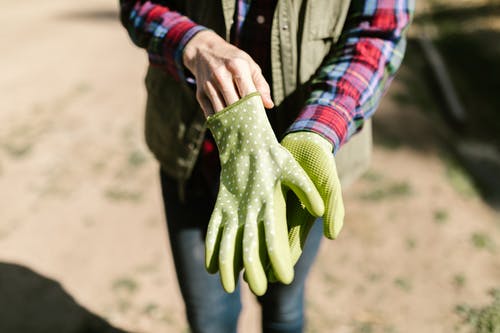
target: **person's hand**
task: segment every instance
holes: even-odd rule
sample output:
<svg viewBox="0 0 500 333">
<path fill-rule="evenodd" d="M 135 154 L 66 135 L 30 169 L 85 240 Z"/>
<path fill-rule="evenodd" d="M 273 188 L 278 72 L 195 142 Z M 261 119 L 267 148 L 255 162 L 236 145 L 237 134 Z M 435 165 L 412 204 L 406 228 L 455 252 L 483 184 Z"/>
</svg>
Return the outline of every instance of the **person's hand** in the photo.
<svg viewBox="0 0 500 333">
<path fill-rule="evenodd" d="M 301 131 L 303 132 L 293 132 L 286 135 L 281 142 L 282 146 L 288 150 L 305 171 L 316 187 L 324 203 L 325 210 L 323 217 L 324 235 L 330 239 L 335 239 L 338 235 L 343 226 L 344 214 L 344 208 L 340 183 L 330 142 L 318 134 L 311 132 Z M 288 193 L 286 204 L 287 204 L 287 217 L 289 233 L 289 240 L 293 265 L 298 261 L 309 231 L 316 218 L 307 212 L 293 193 Z"/>
<path fill-rule="evenodd" d="M 269 123 L 259 93 L 252 93 L 207 119 L 207 126 L 211 131 L 218 146 L 221 165 L 221 176 L 218 197 L 208 227 L 206 238 L 206 269 L 212 273 L 219 271 L 223 287 L 228 293 L 233 291 L 241 269 L 245 268 L 245 278 L 254 294 L 261 295 L 266 291 L 268 262 L 278 281 L 289 285 L 294 275 L 289 246 L 284 191 L 291 189 L 304 204 L 312 215 L 321 216 L 324 210 L 323 201 L 313 184 L 304 171 L 289 152 L 279 144 Z"/>
<path fill-rule="evenodd" d="M 206 116 L 209 116 L 236 102 L 241 98 L 253 92 L 259 92 L 263 103 L 266 108 L 272 108 L 274 104 L 271 99 L 269 86 L 262 74 L 260 68 L 247 53 L 228 43 L 214 32 L 209 29 L 198 33 L 186 44 L 183 54 L 184 65 L 190 70 L 196 79 L 197 87 L 196 97 Z"/>
</svg>

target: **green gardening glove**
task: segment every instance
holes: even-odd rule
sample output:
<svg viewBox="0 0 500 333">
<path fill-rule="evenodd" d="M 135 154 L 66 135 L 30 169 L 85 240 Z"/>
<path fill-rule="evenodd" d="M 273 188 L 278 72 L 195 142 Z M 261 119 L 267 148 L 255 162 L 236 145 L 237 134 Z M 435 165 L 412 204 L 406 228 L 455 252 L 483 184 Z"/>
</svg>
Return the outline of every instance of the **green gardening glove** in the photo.
<svg viewBox="0 0 500 333">
<path fill-rule="evenodd" d="M 323 219 L 324 235 L 330 239 L 335 239 L 338 235 L 343 225 L 344 215 L 344 208 L 340 183 L 338 176 L 331 143 L 321 136 L 313 132 L 300 131 L 302 132 L 293 132 L 286 135 L 281 143 L 294 157 L 308 175 L 315 185 L 322 198 L 325 208 Z M 303 247 L 308 234 L 316 218 L 307 212 L 293 193 L 289 193 L 287 197 L 287 215 L 289 234 L 289 239 L 292 261 L 294 265 L 298 260 L 302 252 Z"/>
<path fill-rule="evenodd" d="M 213 274 L 219 270 L 223 287 L 228 292 L 234 291 L 240 270 L 244 267 L 246 279 L 253 293 L 263 295 L 267 288 L 267 280 L 266 273 L 268 260 L 277 280 L 287 284 L 293 280 L 293 268 L 288 240 L 284 191 L 291 189 L 305 205 L 312 215 L 321 216 L 324 210 L 323 201 L 309 178 L 290 153 L 279 144 L 267 119 L 260 95 L 256 93 L 252 93 L 207 119 L 207 126 L 211 131 L 218 147 L 221 165 L 221 176 L 218 197 L 208 227 L 206 238 L 206 269 Z"/>
</svg>

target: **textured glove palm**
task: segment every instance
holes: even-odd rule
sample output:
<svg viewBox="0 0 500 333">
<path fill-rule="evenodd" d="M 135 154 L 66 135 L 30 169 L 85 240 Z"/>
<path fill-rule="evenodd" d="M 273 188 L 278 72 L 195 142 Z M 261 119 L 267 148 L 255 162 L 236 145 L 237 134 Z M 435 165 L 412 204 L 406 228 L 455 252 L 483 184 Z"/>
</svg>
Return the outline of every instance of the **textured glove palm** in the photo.
<svg viewBox="0 0 500 333">
<path fill-rule="evenodd" d="M 344 215 L 344 208 L 341 189 L 331 145 L 328 141 L 316 133 L 302 131 L 304 132 L 294 132 L 285 136 L 281 143 L 294 157 L 305 171 L 316 187 L 324 203 L 325 209 L 323 217 L 324 235 L 330 239 L 335 239 L 338 235 L 343 225 Z M 300 203 L 296 196 L 289 192 L 287 199 L 287 215 L 290 247 L 293 265 L 296 263 L 300 256 L 309 231 L 316 218 L 307 212 Z"/>
<path fill-rule="evenodd" d="M 221 164 L 221 178 L 218 196 L 208 227 L 206 239 L 206 266 L 208 271 L 214 273 L 219 270 L 223 287 L 228 292 L 233 292 L 241 267 L 245 268 L 246 279 L 252 291 L 261 296 L 267 288 L 266 265 L 268 258 L 277 280 L 289 284 L 293 278 L 293 268 L 287 234 L 286 213 L 284 192 L 288 187 L 295 193 L 313 215 L 322 216 L 324 209 L 323 202 L 311 181 L 290 153 L 279 144 L 267 119 L 260 95 L 254 92 L 207 119 L 207 124 L 213 135 L 218 147 Z"/>
</svg>

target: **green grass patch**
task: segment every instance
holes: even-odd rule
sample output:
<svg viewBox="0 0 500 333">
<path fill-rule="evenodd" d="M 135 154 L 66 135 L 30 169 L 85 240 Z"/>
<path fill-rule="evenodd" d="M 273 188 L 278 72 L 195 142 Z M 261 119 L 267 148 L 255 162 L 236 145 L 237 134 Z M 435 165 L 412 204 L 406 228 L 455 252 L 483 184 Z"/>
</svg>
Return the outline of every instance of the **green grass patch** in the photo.
<svg viewBox="0 0 500 333">
<path fill-rule="evenodd" d="M 364 200 L 371 201 L 379 201 L 387 199 L 406 197 L 410 196 L 413 192 L 411 187 L 409 183 L 402 181 L 404 182 L 397 182 L 389 184 L 384 186 L 378 187 L 361 195 L 360 198 Z"/>
<path fill-rule="evenodd" d="M 354 331 L 352 332 L 359 333 L 371 333 L 375 332 L 375 328 L 373 323 L 369 322 L 355 322 L 354 327 Z"/>
<path fill-rule="evenodd" d="M 414 250 L 416 248 L 417 244 L 417 240 L 413 237 L 408 237 L 405 242 L 407 250 Z"/>
<path fill-rule="evenodd" d="M 382 280 L 383 276 L 381 273 L 377 273 L 373 272 L 369 274 L 368 273 L 367 280 L 373 283 L 378 282 Z"/>
<path fill-rule="evenodd" d="M 447 222 L 449 217 L 449 215 L 447 211 L 443 209 L 438 209 L 433 212 L 433 217 L 435 222 L 439 224 L 443 224 Z"/>
<path fill-rule="evenodd" d="M 143 151 L 137 150 L 133 150 L 135 151 L 130 152 L 128 158 L 128 163 L 131 167 L 136 168 L 137 168 L 143 165 L 147 160 L 146 156 Z"/>
<path fill-rule="evenodd" d="M 475 247 L 479 249 L 484 249 L 492 251 L 496 250 L 495 249 L 495 244 L 492 238 L 486 233 L 480 232 L 476 232 L 471 235 L 471 241 L 474 246 Z"/>
<path fill-rule="evenodd" d="M 380 173 L 376 171 L 372 170 L 369 170 L 362 175 L 362 179 L 369 182 L 378 182 L 382 180 L 383 179 L 383 175 Z"/>
<path fill-rule="evenodd" d="M 159 317 L 160 309 L 158 305 L 152 302 L 145 305 L 142 310 L 142 313 L 150 317 Z"/>
<path fill-rule="evenodd" d="M 500 289 L 492 289 L 490 293 L 492 300 L 491 304 L 480 307 L 473 307 L 463 304 L 456 307 L 456 311 L 463 319 L 464 324 L 472 328 L 474 333 L 500 333 Z"/>
<path fill-rule="evenodd" d="M 123 278 L 116 279 L 112 284 L 112 289 L 115 291 L 119 292 L 124 291 L 128 293 L 133 293 L 137 291 L 139 287 L 139 285 L 134 279 L 127 277 L 121 277 Z"/>
<path fill-rule="evenodd" d="M 462 273 L 458 273 L 453 276 L 453 285 L 458 289 L 460 289 L 464 287 L 466 283 L 466 278 L 464 274 Z"/>
<path fill-rule="evenodd" d="M 401 277 L 399 277 L 394 280 L 395 287 L 396 286 L 403 291 L 407 292 L 411 291 L 413 287 L 411 282 L 409 279 Z"/>
<path fill-rule="evenodd" d="M 111 187 L 113 188 L 108 188 L 104 193 L 107 198 L 114 201 L 126 201 L 139 202 L 142 198 L 142 193 L 137 191 L 129 190 L 121 188 L 115 187 Z"/>
<path fill-rule="evenodd" d="M 355 333 L 373 333 L 377 332 L 388 333 L 395 333 L 397 332 L 396 328 L 391 325 L 388 325 L 377 322 L 365 321 L 354 321 L 352 325 L 353 325 L 353 329 L 352 332 Z"/>
<path fill-rule="evenodd" d="M 13 142 L 8 142 L 4 144 L 3 143 L 3 148 L 6 153 L 13 158 L 22 158 L 26 156 L 31 152 L 33 147 L 33 143 L 31 142 L 21 142 L 11 141 Z"/>
<path fill-rule="evenodd" d="M 443 158 L 446 166 L 446 176 L 449 183 L 454 189 L 458 193 L 466 197 L 477 197 L 479 193 L 472 179 L 461 165 L 460 165 L 454 160 L 450 158 Z"/>
</svg>

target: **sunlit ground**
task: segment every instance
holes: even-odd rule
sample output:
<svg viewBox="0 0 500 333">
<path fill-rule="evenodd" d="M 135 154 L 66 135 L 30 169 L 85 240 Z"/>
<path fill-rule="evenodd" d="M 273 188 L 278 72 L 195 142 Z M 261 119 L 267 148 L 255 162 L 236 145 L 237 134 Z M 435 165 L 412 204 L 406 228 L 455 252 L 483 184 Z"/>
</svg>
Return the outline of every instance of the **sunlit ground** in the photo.
<svg viewBox="0 0 500 333">
<path fill-rule="evenodd" d="M 168 247 L 157 174 L 159 169 L 143 142 L 144 76 L 147 60 L 144 53 L 133 46 L 117 19 L 117 1 L 89 1 L 77 5 L 67 1 L 55 0 L 42 6 L 32 0 L 6 4 L 0 13 L 6 29 L 2 29 L 0 123 L 0 332 L 119 332 L 111 325 L 127 332 L 188 332 Z M 479 332 L 475 324 L 496 309 L 489 291 L 500 286 L 500 215 L 494 207 L 498 201 L 498 165 L 496 161 L 500 139 L 499 103 L 500 51 L 500 4 L 482 1 L 454 2 L 420 2 L 414 31 L 410 35 L 407 58 L 374 119 L 375 145 L 371 169 L 352 187 L 345 190 L 346 224 L 338 241 L 325 241 L 308 283 L 307 298 L 307 332 L 401 333 L 444 332 Z M 424 25 L 432 25 L 431 38 L 444 56 L 467 115 L 466 123 L 453 122 L 420 48 L 416 31 Z M 240 322 L 241 332 L 258 332 L 259 313 L 255 302 L 245 288 L 245 308 Z M 486 162 L 474 157 L 475 146 Z"/>
</svg>

